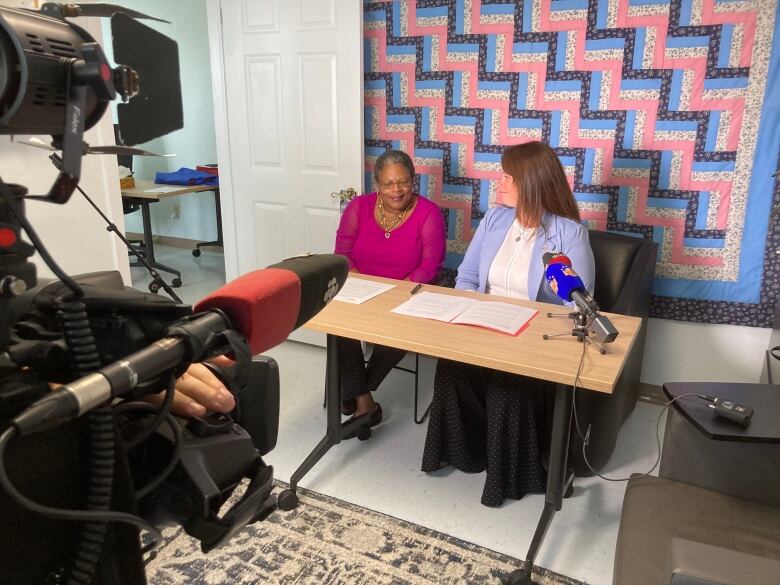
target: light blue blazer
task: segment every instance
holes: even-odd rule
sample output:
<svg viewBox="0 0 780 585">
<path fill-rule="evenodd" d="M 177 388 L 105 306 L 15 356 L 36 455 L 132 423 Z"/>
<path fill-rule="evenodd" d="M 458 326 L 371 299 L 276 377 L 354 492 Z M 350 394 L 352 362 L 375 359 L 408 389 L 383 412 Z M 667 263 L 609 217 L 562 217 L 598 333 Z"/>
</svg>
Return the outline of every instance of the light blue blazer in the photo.
<svg viewBox="0 0 780 585">
<path fill-rule="evenodd" d="M 579 275 L 589 292 L 593 292 L 595 277 L 594 257 L 589 244 L 588 230 L 581 223 L 544 211 L 541 228 L 534 242 L 530 265 L 528 269 L 528 290 L 530 299 L 542 302 L 571 305 L 573 303 L 564 303 L 552 290 L 544 277 L 544 268 L 542 257 L 545 252 L 562 252 L 571 260 L 574 271 Z M 490 267 L 515 218 L 515 209 L 508 207 L 496 207 L 489 210 L 481 221 L 459 268 L 455 288 L 485 293 Z"/>
</svg>

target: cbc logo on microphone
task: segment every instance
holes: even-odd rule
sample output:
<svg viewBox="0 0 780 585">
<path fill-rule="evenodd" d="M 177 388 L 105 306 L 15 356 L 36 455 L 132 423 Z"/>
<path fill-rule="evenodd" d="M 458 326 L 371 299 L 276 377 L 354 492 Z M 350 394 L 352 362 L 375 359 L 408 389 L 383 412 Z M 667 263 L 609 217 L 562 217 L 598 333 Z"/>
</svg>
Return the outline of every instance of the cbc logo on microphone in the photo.
<svg viewBox="0 0 780 585">
<path fill-rule="evenodd" d="M 329 282 L 323 298 L 324 303 L 327 304 L 335 297 L 338 292 L 338 282 L 336 278 L 332 278 Z"/>
</svg>

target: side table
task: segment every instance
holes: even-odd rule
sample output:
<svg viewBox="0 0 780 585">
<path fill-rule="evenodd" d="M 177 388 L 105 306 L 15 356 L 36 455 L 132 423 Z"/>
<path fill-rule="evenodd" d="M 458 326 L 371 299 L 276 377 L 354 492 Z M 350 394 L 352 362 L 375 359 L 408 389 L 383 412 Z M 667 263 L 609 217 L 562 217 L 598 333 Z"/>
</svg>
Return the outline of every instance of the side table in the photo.
<svg viewBox="0 0 780 585">
<path fill-rule="evenodd" d="M 731 400 L 752 407 L 754 412 L 750 425 L 746 427 L 717 417 L 704 401 L 695 397 L 680 399 L 672 405 L 667 420 L 662 458 L 658 476 L 780 507 L 780 386 L 767 384 L 699 382 L 664 384 L 664 391 L 670 399 L 685 394 L 705 394 Z"/>
</svg>

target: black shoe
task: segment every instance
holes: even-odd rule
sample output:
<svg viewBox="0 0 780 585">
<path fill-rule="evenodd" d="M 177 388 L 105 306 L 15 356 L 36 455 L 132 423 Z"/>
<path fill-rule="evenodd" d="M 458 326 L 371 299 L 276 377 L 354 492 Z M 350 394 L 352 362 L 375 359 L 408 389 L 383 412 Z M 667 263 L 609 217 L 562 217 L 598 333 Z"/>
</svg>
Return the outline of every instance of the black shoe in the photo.
<svg viewBox="0 0 780 585">
<path fill-rule="evenodd" d="M 379 425 L 382 421 L 382 409 L 380 404 L 376 402 L 376 407 L 368 418 L 368 426 L 373 427 Z M 345 440 L 353 438 L 357 435 L 357 428 L 350 432 L 342 435 L 342 440 Z M 357 418 L 354 416 L 342 423 L 342 428 L 343 428 Z"/>
<path fill-rule="evenodd" d="M 352 415 L 356 410 L 357 406 L 356 399 L 347 399 L 349 400 L 342 401 L 341 406 L 341 414 L 347 416 Z"/>
</svg>

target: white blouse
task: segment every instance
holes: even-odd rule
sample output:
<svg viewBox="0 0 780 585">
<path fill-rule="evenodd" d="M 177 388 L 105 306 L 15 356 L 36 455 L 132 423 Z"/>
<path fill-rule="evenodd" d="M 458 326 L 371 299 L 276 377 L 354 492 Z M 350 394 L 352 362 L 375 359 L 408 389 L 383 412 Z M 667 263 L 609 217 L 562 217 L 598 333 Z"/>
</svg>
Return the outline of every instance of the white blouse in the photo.
<svg viewBox="0 0 780 585">
<path fill-rule="evenodd" d="M 528 285 L 528 272 L 537 228 L 523 228 L 515 218 L 508 232 L 490 267 L 488 276 L 486 292 L 490 294 L 524 299 L 529 300 Z"/>
</svg>

